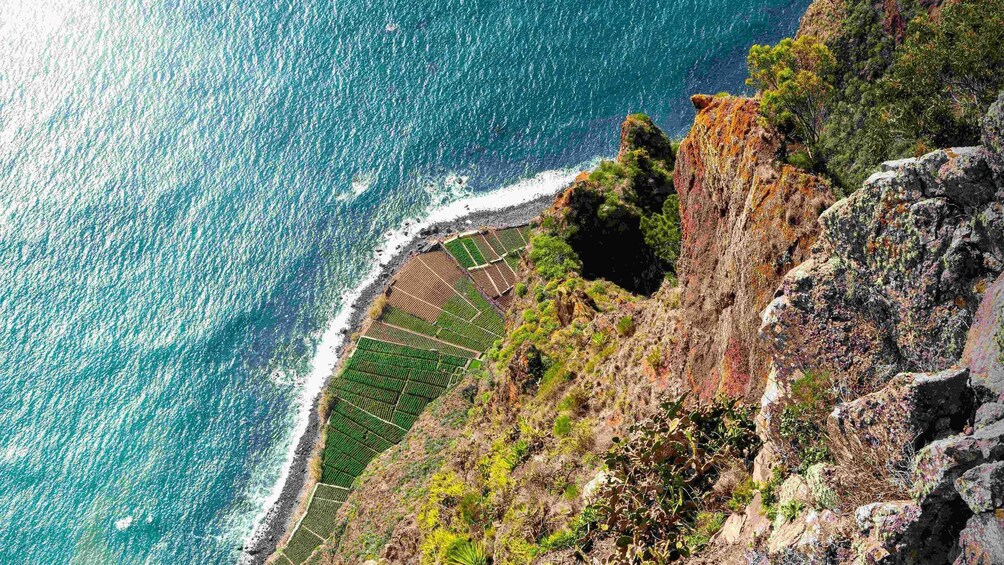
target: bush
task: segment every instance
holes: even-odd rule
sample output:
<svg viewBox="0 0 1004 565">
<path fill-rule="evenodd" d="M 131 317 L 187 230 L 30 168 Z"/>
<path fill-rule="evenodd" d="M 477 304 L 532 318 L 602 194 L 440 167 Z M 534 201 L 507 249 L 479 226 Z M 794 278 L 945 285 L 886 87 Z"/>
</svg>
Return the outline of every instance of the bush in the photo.
<svg viewBox="0 0 1004 565">
<path fill-rule="evenodd" d="M 640 226 L 645 243 L 654 251 L 657 256 L 665 262 L 671 272 L 675 272 L 675 264 L 679 257 L 682 235 L 678 196 L 673 194 L 666 198 L 663 203 L 661 213 L 643 216 L 640 221 Z"/>
<path fill-rule="evenodd" d="M 895 53 L 895 60 L 890 75 L 890 94 L 906 129 L 916 138 L 938 147 L 974 144 L 979 141 L 980 121 L 1004 84 L 1004 48 L 1004 0 L 982 0 L 978 1 L 946 3 L 935 20 L 923 12 L 909 24 L 906 38 Z"/>
<path fill-rule="evenodd" d="M 620 335 L 625 336 L 629 335 L 633 333 L 635 328 L 634 321 L 632 317 L 628 315 L 623 317 L 618 320 L 616 327 L 617 331 Z"/>
<path fill-rule="evenodd" d="M 553 432 L 554 436 L 560 438 L 567 437 L 571 432 L 572 428 L 570 415 L 566 414 L 560 414 L 555 420 L 553 426 Z"/>
<path fill-rule="evenodd" d="M 514 290 L 515 294 L 519 297 L 523 297 L 527 295 L 528 289 L 526 282 L 519 282 L 515 285 Z"/>
<path fill-rule="evenodd" d="M 729 425 L 711 421 L 726 414 L 729 410 L 700 407 L 686 414 L 682 412 L 683 398 L 662 402 L 656 415 L 630 427 L 628 441 L 613 437 L 614 444 L 605 457 L 608 479 L 597 491 L 597 508 L 600 520 L 615 537 L 616 544 L 626 560 L 663 562 L 688 555 L 692 547 L 700 545 L 718 520 L 701 512 L 701 501 L 719 475 L 718 468 L 730 460 L 730 445 L 751 445 L 752 438 L 725 440 L 726 435 L 713 431 Z"/>
<path fill-rule="evenodd" d="M 799 150 L 791 153 L 787 156 L 786 162 L 791 166 L 808 171 L 812 171 L 815 167 L 812 157 L 805 150 Z"/>
<path fill-rule="evenodd" d="M 799 472 L 803 473 L 812 465 L 830 460 L 830 452 L 825 443 L 821 426 L 836 400 L 832 381 L 828 373 L 815 371 L 808 371 L 793 382 L 788 404 L 782 408 L 779 420 L 778 431 L 789 451 L 789 456 Z"/>
<path fill-rule="evenodd" d="M 467 540 L 461 540 L 451 545 L 447 552 L 447 562 L 451 565 L 488 565 L 490 560 L 483 546 Z"/>
<path fill-rule="evenodd" d="M 537 271 L 545 279 L 554 280 L 566 277 L 571 272 L 580 270 L 582 266 L 581 260 L 572 248 L 565 240 L 558 237 L 540 234 L 533 236 L 531 242 L 532 248 L 530 254 L 530 259 L 534 264 Z"/>
</svg>

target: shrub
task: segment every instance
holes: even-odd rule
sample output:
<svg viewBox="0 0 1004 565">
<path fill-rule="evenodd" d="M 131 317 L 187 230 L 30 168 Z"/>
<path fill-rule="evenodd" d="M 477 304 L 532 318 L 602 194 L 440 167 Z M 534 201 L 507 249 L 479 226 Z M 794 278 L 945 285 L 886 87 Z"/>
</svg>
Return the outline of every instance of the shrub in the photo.
<svg viewBox="0 0 1004 565">
<path fill-rule="evenodd" d="M 643 216 L 640 221 L 640 227 L 646 244 L 651 247 L 655 254 L 666 263 L 671 272 L 675 269 L 675 264 L 679 257 L 682 236 L 678 197 L 675 193 L 666 198 L 662 205 L 661 213 Z"/>
<path fill-rule="evenodd" d="M 703 494 L 709 490 L 718 473 L 716 463 L 723 461 L 726 456 L 708 453 L 700 440 L 704 436 L 690 417 L 698 411 L 682 414 L 683 398 L 662 402 L 656 415 L 630 427 L 628 441 L 613 437 L 614 445 L 605 456 L 609 479 L 597 490 L 597 507 L 600 519 L 615 537 L 615 543 L 627 561 L 669 561 L 690 553 L 684 536 L 693 531 Z"/>
<path fill-rule="evenodd" d="M 815 165 L 813 160 L 809 153 L 803 150 L 799 150 L 791 153 L 787 156 L 786 162 L 794 167 L 808 171 L 812 171 L 814 169 Z"/>
<path fill-rule="evenodd" d="M 570 414 L 560 414 L 555 420 L 553 426 L 553 433 L 555 437 L 561 438 L 566 437 L 571 433 L 572 427 Z"/>
<path fill-rule="evenodd" d="M 693 554 L 701 549 L 709 543 L 711 539 L 723 526 L 726 518 L 724 513 L 718 512 L 700 512 L 697 516 L 693 529 L 690 533 L 686 535 L 684 541 L 689 553 Z"/>
<path fill-rule="evenodd" d="M 790 522 L 794 520 L 801 512 L 805 505 L 801 502 L 796 500 L 790 500 L 781 506 L 780 512 L 785 521 Z"/>
<path fill-rule="evenodd" d="M 629 315 L 623 317 L 618 320 L 616 327 L 617 331 L 620 335 L 625 336 L 629 335 L 633 333 L 635 328 L 633 317 Z"/>
<path fill-rule="evenodd" d="M 515 286 L 514 291 L 517 297 L 523 297 L 527 295 L 528 290 L 526 282 L 518 282 Z"/>
<path fill-rule="evenodd" d="M 1004 0 L 981 0 L 979 1 L 946 3 L 937 18 L 930 18 L 924 11 L 909 24 L 905 40 L 896 50 L 894 63 L 890 75 L 891 96 L 901 110 L 898 114 L 906 127 L 918 139 L 928 140 L 936 147 L 972 144 L 978 142 L 982 117 L 1004 84 L 1004 48 Z"/>
<path fill-rule="evenodd" d="M 572 248 L 565 240 L 555 236 L 543 235 L 535 235 L 531 241 L 532 248 L 530 254 L 530 259 L 534 264 L 537 271 L 544 279 L 553 280 L 563 278 L 571 272 L 580 270 L 582 266 L 581 260 Z"/>
<path fill-rule="evenodd" d="M 728 508 L 734 512 L 741 512 L 752 500 L 758 489 L 755 481 L 751 478 L 747 478 L 744 482 L 741 483 L 732 491 L 731 496 L 727 503 Z"/>
<path fill-rule="evenodd" d="M 450 565 L 487 565 L 490 561 L 484 547 L 469 540 L 460 540 L 449 547 L 446 555 L 447 561 Z"/>
<path fill-rule="evenodd" d="M 777 432 L 787 450 L 788 461 L 803 474 L 812 465 L 830 460 L 830 452 L 825 443 L 821 425 L 836 400 L 832 380 L 827 372 L 808 371 L 794 381 L 791 386 L 791 392 L 786 405 L 781 409 L 777 427 Z"/>
</svg>

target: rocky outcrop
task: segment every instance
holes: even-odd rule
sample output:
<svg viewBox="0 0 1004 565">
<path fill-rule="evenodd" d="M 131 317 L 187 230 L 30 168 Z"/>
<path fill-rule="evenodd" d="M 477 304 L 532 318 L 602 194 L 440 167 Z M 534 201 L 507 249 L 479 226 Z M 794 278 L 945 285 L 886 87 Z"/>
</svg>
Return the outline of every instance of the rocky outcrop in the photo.
<svg viewBox="0 0 1004 565">
<path fill-rule="evenodd" d="M 999 400 L 1004 392 L 1004 364 L 1001 353 L 1001 343 L 1004 336 L 1004 276 L 996 280 L 987 290 L 969 332 L 961 363 L 970 369 L 974 386 L 981 398 L 986 401 Z M 987 411 L 1004 409 L 999 403 L 980 408 Z"/>
<path fill-rule="evenodd" d="M 621 130 L 621 145 L 616 161 L 604 161 L 591 173 L 582 173 L 545 214 L 545 222 L 571 246 L 581 260 L 581 274 L 588 279 L 604 278 L 634 293 L 650 296 L 658 290 L 672 265 L 649 245 L 642 230 L 642 219 L 661 212 L 666 199 L 673 192 L 672 173 L 674 160 L 671 141 L 645 115 L 633 114 L 623 122 Z"/>
<path fill-rule="evenodd" d="M 798 391 L 805 375 L 825 375 L 837 401 L 817 442 L 828 450 L 834 462 L 812 466 L 805 472 L 814 507 L 803 511 L 795 522 L 828 507 L 840 539 L 822 543 L 824 550 L 850 551 L 838 560 L 859 563 L 1004 563 L 1004 368 L 1001 348 L 1004 332 L 1004 160 L 998 141 L 1004 137 L 1004 102 L 997 103 L 985 121 L 984 146 L 935 151 L 919 158 L 888 162 L 853 195 L 833 205 L 820 216 L 821 232 L 808 259 L 785 276 L 772 302 L 764 310 L 761 331 L 771 347 L 771 377 L 762 399 L 760 428 L 766 452 L 783 453 L 789 446 L 782 427 L 785 406 L 805 401 Z M 794 550 L 804 556 L 818 555 L 820 546 L 804 548 L 804 535 Z"/>
<path fill-rule="evenodd" d="M 861 465 L 869 462 L 878 463 L 888 472 L 910 469 L 915 449 L 933 440 L 960 431 L 972 419 L 975 409 L 975 397 L 969 385 L 968 370 L 956 369 L 934 374 L 901 374 L 882 389 L 836 407 L 827 420 L 827 435 L 832 453 L 838 464 L 850 466 Z"/>
<path fill-rule="evenodd" d="M 936 151 L 919 158 L 886 163 L 860 190 L 831 207 L 820 218 L 822 233 L 810 259 L 786 275 L 777 297 L 763 314 L 763 332 L 770 343 L 780 380 L 799 371 L 812 370 L 830 372 L 850 397 L 866 394 L 880 387 L 896 373 L 908 371 L 936 371 L 954 364 L 959 358 L 983 291 L 1004 268 L 1004 208 L 990 166 L 995 157 L 980 147 Z"/>
<path fill-rule="evenodd" d="M 678 150 L 674 183 L 679 196 L 682 225 L 682 253 L 676 268 L 683 291 L 682 302 L 684 327 L 679 354 L 679 371 L 704 398 L 720 392 L 735 396 L 758 397 L 766 377 L 769 355 L 757 336 L 760 310 L 767 305 L 783 274 L 805 258 L 818 233 L 817 215 L 834 201 L 829 185 L 820 178 L 775 160 L 780 148 L 780 138 L 760 124 L 758 102 L 748 98 L 696 96 L 692 99 L 698 111 L 694 125 Z"/>
</svg>

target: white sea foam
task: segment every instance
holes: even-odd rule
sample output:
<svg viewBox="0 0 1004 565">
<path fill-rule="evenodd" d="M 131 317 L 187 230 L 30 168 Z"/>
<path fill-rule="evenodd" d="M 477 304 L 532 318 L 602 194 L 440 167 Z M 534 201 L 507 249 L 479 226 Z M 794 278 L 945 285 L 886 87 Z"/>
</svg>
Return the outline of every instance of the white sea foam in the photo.
<svg viewBox="0 0 1004 565">
<path fill-rule="evenodd" d="M 413 219 L 405 220 L 399 228 L 387 232 L 365 277 L 353 288 L 342 295 L 342 306 L 326 327 L 311 364 L 311 370 L 303 385 L 298 401 L 297 424 L 279 477 L 271 491 L 265 498 L 248 539 L 253 538 L 267 513 L 277 501 L 288 476 L 295 454 L 296 447 L 306 430 L 310 413 L 327 380 L 339 361 L 339 353 L 347 337 L 354 306 L 367 288 L 376 281 L 389 262 L 425 228 L 438 223 L 453 221 L 472 213 L 504 209 L 532 201 L 543 196 L 556 194 L 573 181 L 580 171 L 593 168 L 600 161 L 596 158 L 577 167 L 546 171 L 491 192 L 446 202 L 437 202 L 440 193 L 455 197 L 459 194 L 470 194 L 466 177 L 450 173 L 439 182 L 425 186 L 433 201 L 424 220 Z"/>
<path fill-rule="evenodd" d="M 134 520 L 133 516 L 130 515 L 116 521 L 115 520 L 114 527 L 119 531 L 124 531 L 128 529 L 132 524 Z"/>
</svg>

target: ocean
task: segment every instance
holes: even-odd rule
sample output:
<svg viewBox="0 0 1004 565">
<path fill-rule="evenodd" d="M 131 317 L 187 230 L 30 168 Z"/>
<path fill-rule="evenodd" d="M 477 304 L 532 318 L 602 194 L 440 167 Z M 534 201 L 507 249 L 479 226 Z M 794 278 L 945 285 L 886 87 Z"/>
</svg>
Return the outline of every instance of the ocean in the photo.
<svg viewBox="0 0 1004 565">
<path fill-rule="evenodd" d="M 616 152 L 619 122 L 627 113 L 645 111 L 672 136 L 683 136 L 694 114 L 688 98 L 693 92 L 742 91 L 747 48 L 791 34 L 809 0 L 553 0 L 549 2 L 470 0 L 225 1 L 221 0 L 6 0 L 0 4 L 0 325 L 0 563 L 233 563 L 278 488 L 309 404 L 330 369 L 350 300 L 405 221 L 460 214 L 465 206 L 488 208 L 556 190 L 581 167 Z"/>
</svg>

